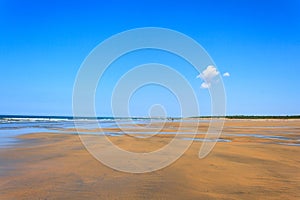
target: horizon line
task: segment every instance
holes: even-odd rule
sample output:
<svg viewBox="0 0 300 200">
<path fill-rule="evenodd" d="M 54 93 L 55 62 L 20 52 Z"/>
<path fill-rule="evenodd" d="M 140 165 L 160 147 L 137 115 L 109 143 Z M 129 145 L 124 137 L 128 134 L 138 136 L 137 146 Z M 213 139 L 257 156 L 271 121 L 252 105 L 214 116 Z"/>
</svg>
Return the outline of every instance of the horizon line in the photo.
<svg viewBox="0 0 300 200">
<path fill-rule="evenodd" d="M 153 117 L 141 116 L 83 116 L 63 115 L 25 115 L 5 114 L 0 114 L 0 119 L 3 118 L 57 118 L 78 119 L 103 119 L 107 118 L 116 119 L 163 119 L 170 119 L 168 118 L 174 119 L 195 118 L 217 118 L 238 119 L 288 119 L 286 118 L 300 119 L 300 114 L 284 115 L 245 115 L 241 114 L 237 115 L 230 115 L 220 116 L 214 115 L 192 116 L 186 117 L 180 116 L 182 117 L 176 116 L 166 116 L 168 117 L 160 116 Z"/>
</svg>

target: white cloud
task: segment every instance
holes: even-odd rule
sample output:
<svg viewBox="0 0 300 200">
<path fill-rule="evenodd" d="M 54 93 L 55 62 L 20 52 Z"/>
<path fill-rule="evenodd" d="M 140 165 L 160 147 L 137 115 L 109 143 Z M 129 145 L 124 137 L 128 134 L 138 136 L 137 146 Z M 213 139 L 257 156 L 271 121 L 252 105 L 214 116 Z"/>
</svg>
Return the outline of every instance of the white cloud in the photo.
<svg viewBox="0 0 300 200">
<path fill-rule="evenodd" d="M 205 88 L 205 89 L 210 87 L 210 83 L 203 82 L 201 85 L 201 88 Z"/>
<path fill-rule="evenodd" d="M 215 67 L 211 65 L 209 65 L 204 71 L 197 76 L 197 78 L 201 78 L 203 80 L 207 82 L 211 82 L 211 81 L 215 76 L 219 75 L 219 73 Z"/>
<path fill-rule="evenodd" d="M 223 75 L 223 77 L 229 77 L 230 76 L 229 72 L 225 72 Z"/>
<path fill-rule="evenodd" d="M 201 78 L 204 82 L 201 85 L 202 88 L 208 88 L 211 86 L 211 82 L 212 83 L 214 78 L 219 75 L 219 73 L 216 68 L 216 67 L 212 66 L 214 65 L 209 65 L 204 71 L 197 76 L 197 78 Z"/>
</svg>

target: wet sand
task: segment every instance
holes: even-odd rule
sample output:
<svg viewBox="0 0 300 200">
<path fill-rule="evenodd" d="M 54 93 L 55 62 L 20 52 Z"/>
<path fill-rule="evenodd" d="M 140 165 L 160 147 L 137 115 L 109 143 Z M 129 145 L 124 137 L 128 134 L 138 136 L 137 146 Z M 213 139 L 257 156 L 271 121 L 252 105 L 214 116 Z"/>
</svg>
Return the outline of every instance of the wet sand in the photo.
<svg viewBox="0 0 300 200">
<path fill-rule="evenodd" d="M 77 135 L 49 133 L 35 133 L 21 136 L 23 143 L 12 148 L 0 149 L 0 199 L 148 199 L 294 199 L 300 199 L 300 145 L 300 120 L 226 120 L 223 133 L 220 138 L 229 140 L 232 142 L 218 142 L 212 152 L 205 159 L 198 159 L 198 153 L 202 142 L 195 141 L 179 160 L 165 168 L 154 172 L 139 174 L 133 174 L 116 171 L 102 164 L 88 153 Z M 166 135 L 159 135 L 146 139 L 137 138 L 132 135 L 109 136 L 110 140 L 121 148 L 136 152 L 145 152 L 154 150 L 162 147 L 172 139 L 172 131 L 179 123 L 166 123 L 163 131 L 171 133 Z M 184 126 L 188 129 L 197 129 L 203 131 L 207 130 L 207 124 L 202 124 L 198 127 L 193 127 L 188 121 Z M 280 136 L 271 138 L 259 137 L 266 136 Z M 204 135 L 197 135 L 201 139 Z"/>
</svg>

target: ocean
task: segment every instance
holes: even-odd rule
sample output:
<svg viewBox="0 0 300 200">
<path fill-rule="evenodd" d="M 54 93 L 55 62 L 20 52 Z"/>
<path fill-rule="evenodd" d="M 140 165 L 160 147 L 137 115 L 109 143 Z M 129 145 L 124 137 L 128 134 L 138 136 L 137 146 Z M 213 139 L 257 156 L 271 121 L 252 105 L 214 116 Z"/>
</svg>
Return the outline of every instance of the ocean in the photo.
<svg viewBox="0 0 300 200">
<path fill-rule="evenodd" d="M 17 115 L 0 115 L 0 148 L 7 147 L 18 144 L 20 141 L 17 136 L 24 134 L 43 132 L 51 133 L 84 134 L 99 134 L 115 136 L 122 134 L 121 132 L 106 133 L 100 132 L 77 132 L 71 129 L 77 128 L 80 129 L 88 130 L 100 128 L 115 128 L 121 125 L 129 125 L 148 124 L 154 121 L 161 122 L 167 120 L 171 120 L 170 118 L 157 118 L 135 117 L 130 118 L 124 117 L 114 118 L 116 117 L 84 117 L 62 116 L 39 116 Z M 172 118 L 173 121 L 180 120 L 180 118 Z"/>
<path fill-rule="evenodd" d="M 76 128 L 89 129 L 104 128 L 115 127 L 121 124 L 132 124 L 147 123 L 152 119 L 146 118 L 124 118 L 102 117 L 93 118 L 91 117 L 83 117 L 61 116 L 38 116 L 16 115 L 0 115 L 0 148 L 8 147 L 16 144 L 21 141 L 16 137 L 23 134 L 42 132 L 60 133 L 77 134 L 77 132 L 69 131 L 69 129 L 74 129 L 76 124 Z M 112 133 L 101 133 L 104 134 L 108 134 L 113 135 Z M 79 133 L 84 134 L 84 131 Z"/>
</svg>

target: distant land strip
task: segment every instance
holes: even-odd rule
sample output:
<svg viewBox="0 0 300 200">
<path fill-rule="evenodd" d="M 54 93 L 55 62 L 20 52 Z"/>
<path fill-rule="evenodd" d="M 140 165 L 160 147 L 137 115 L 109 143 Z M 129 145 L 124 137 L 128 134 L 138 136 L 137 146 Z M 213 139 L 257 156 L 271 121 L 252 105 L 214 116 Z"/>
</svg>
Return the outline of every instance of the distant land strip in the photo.
<svg viewBox="0 0 300 200">
<path fill-rule="evenodd" d="M 273 116 L 265 115 L 231 115 L 229 116 L 201 116 L 189 117 L 192 118 L 217 118 L 234 119 L 300 119 L 300 115 L 288 115 L 282 116 L 284 115 L 276 116 L 278 115 Z"/>
</svg>

